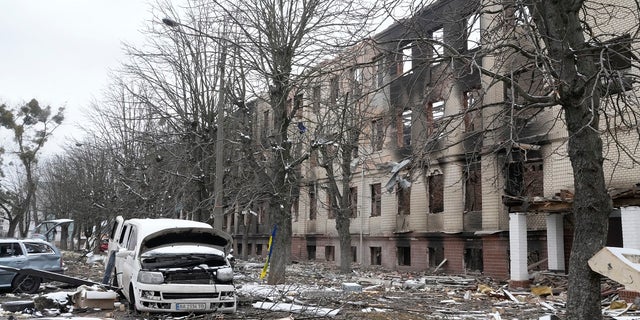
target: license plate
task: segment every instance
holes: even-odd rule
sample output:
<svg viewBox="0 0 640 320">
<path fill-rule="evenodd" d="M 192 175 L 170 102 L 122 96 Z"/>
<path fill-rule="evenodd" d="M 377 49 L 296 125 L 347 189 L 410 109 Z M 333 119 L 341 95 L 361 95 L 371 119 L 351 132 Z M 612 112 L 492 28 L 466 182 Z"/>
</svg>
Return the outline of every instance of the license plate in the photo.
<svg viewBox="0 0 640 320">
<path fill-rule="evenodd" d="M 180 303 L 176 304 L 176 309 L 179 310 L 202 310 L 206 309 L 206 304 L 204 303 Z"/>
</svg>

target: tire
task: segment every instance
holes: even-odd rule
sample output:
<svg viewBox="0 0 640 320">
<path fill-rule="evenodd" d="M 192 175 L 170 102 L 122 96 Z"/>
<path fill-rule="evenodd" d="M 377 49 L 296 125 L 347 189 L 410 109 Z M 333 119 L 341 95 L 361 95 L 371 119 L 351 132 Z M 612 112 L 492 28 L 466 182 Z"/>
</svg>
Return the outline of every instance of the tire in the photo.
<svg viewBox="0 0 640 320">
<path fill-rule="evenodd" d="M 14 278 L 12 282 L 12 290 L 15 292 L 32 294 L 37 292 L 40 286 L 42 279 L 37 277 L 29 276 L 25 275 L 21 275 L 17 274 Z"/>
</svg>

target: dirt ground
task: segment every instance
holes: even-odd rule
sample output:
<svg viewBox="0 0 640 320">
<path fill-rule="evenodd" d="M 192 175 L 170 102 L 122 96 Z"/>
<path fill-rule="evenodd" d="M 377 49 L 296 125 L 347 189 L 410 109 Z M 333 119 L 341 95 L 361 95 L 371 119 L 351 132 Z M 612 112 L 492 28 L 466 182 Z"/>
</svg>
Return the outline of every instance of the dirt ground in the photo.
<svg viewBox="0 0 640 320">
<path fill-rule="evenodd" d="M 177 315 L 155 314 L 133 314 L 128 311 L 124 300 L 113 310 L 68 310 L 68 306 L 61 307 L 59 312 L 41 308 L 27 312 L 15 312 L 0 311 L 0 319 L 22 319 L 48 317 L 65 318 L 134 319 L 370 319 L 378 320 L 387 319 L 399 320 L 412 319 L 520 319 L 564 319 L 566 296 L 566 276 L 545 272 L 538 272 L 533 280 L 536 289 L 508 290 L 506 283 L 499 283 L 480 275 L 467 275 L 453 276 L 429 273 L 404 273 L 379 269 L 360 269 L 356 267 L 352 274 L 346 275 L 338 273 L 335 266 L 321 262 L 292 264 L 287 270 L 288 284 L 276 287 L 268 286 L 259 277 L 262 261 L 237 261 L 235 282 L 238 295 L 238 311 L 234 314 Z M 66 274 L 98 282 L 102 281 L 104 265 L 100 259 L 88 259 L 75 252 L 65 252 Z M 640 320 L 640 313 L 634 311 L 635 306 L 627 304 L 616 306 L 618 286 L 607 281 L 603 283 L 603 308 L 612 320 L 614 315 L 637 316 Z M 56 292 L 74 292 L 76 288 L 60 283 L 47 283 L 37 295 L 17 295 L 8 291 L 0 292 L 0 302 L 20 300 L 25 301 Z"/>
</svg>

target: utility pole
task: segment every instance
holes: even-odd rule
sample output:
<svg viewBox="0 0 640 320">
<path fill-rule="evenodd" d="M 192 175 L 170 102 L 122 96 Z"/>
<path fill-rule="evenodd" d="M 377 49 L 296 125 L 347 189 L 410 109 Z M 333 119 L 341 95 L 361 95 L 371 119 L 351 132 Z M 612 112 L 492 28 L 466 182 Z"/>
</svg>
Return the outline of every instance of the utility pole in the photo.
<svg viewBox="0 0 640 320">
<path fill-rule="evenodd" d="M 213 227 L 218 230 L 224 230 L 224 209 L 223 207 L 224 195 L 223 187 L 224 177 L 224 109 L 226 101 L 226 96 L 225 89 L 226 85 L 225 76 L 225 71 L 227 55 L 227 47 L 229 43 L 226 35 L 227 29 L 226 18 L 223 22 L 223 29 L 220 37 L 216 37 L 184 24 L 180 23 L 168 18 L 163 18 L 162 22 L 166 25 L 173 28 L 178 27 L 184 27 L 196 33 L 197 35 L 209 38 L 217 42 L 220 48 L 220 54 L 218 62 L 219 81 L 217 109 L 216 112 L 216 136 L 215 159 L 214 201 L 213 216 L 214 220 Z"/>
</svg>

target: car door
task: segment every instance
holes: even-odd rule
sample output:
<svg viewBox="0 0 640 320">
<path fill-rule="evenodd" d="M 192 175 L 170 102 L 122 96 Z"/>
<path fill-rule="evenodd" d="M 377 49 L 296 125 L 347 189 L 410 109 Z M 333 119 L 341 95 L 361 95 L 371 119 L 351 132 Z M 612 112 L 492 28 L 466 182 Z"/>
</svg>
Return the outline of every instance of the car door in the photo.
<svg viewBox="0 0 640 320">
<path fill-rule="evenodd" d="M 133 277 L 137 275 L 135 256 L 135 250 L 137 242 L 137 229 L 134 225 L 130 225 L 126 239 L 123 243 L 123 247 L 116 254 L 117 268 L 121 281 L 121 288 L 125 289 L 124 292 L 128 292 L 127 288 L 131 282 Z"/>
<path fill-rule="evenodd" d="M 24 241 L 23 243 L 26 250 L 26 256 L 28 267 L 35 269 L 50 271 L 61 271 L 61 256 L 49 243 L 38 241 Z"/>
<path fill-rule="evenodd" d="M 117 251 L 120 247 L 120 239 L 123 234 L 124 228 L 123 229 L 124 223 L 124 218 L 121 216 L 117 216 L 113 222 L 112 229 L 109 235 L 108 250 L 107 254 Z"/>
<path fill-rule="evenodd" d="M 113 240 L 113 244 L 110 243 L 110 251 L 113 247 L 113 250 L 109 257 L 113 256 L 115 263 L 114 271 L 115 271 L 116 282 L 122 287 L 123 283 L 122 271 L 123 269 L 125 259 L 124 258 L 124 253 L 123 253 L 126 249 L 126 242 L 127 242 L 131 227 L 131 223 L 124 223 L 120 229 L 115 236 Z"/>
<path fill-rule="evenodd" d="M 8 242 L 4 242 L 0 243 L 0 265 L 2 265 L 20 269 L 27 265 L 27 258 L 23 248 L 18 241 L 12 241 Z M 0 286 L 6 287 L 7 286 L 11 286 L 11 283 L 15 275 L 15 273 L 8 271 L 0 270 Z"/>
</svg>

